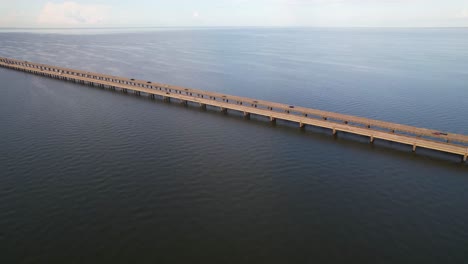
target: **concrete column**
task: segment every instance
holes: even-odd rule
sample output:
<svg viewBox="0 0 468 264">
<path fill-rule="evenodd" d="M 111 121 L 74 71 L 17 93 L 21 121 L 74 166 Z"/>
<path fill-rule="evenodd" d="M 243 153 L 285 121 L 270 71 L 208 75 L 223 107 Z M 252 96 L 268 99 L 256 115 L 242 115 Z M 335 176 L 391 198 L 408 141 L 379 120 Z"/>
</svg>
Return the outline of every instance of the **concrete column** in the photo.
<svg viewBox="0 0 468 264">
<path fill-rule="evenodd" d="M 204 104 L 200 103 L 200 107 L 205 110 L 206 110 L 206 104 Z"/>
<path fill-rule="evenodd" d="M 413 146 L 413 152 L 415 152 L 417 147 L 415 143 Z"/>
<path fill-rule="evenodd" d="M 332 132 L 334 136 L 337 134 L 337 131 L 334 127 L 332 131 Z"/>
<path fill-rule="evenodd" d="M 276 118 L 270 116 L 270 122 L 275 123 L 276 122 Z"/>
<path fill-rule="evenodd" d="M 306 126 L 301 122 L 299 122 L 299 126 L 300 128 L 304 128 Z"/>
<path fill-rule="evenodd" d="M 244 118 L 250 118 L 250 113 L 244 111 L 243 114 Z"/>
<path fill-rule="evenodd" d="M 374 143 L 374 137 L 372 135 L 370 138 L 370 143 Z"/>
<path fill-rule="evenodd" d="M 463 156 L 463 161 L 466 162 L 468 158 L 468 153 Z"/>
<path fill-rule="evenodd" d="M 221 112 L 226 113 L 227 113 L 227 108 L 220 107 L 221 111 Z"/>
</svg>

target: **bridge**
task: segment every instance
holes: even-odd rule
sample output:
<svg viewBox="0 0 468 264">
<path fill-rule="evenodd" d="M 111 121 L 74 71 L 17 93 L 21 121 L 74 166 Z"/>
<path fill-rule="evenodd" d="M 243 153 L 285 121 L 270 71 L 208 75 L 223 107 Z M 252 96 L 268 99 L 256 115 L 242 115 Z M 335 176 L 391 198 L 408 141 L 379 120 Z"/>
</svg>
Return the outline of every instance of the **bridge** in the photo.
<svg viewBox="0 0 468 264">
<path fill-rule="evenodd" d="M 411 146 L 414 153 L 417 148 L 424 148 L 453 154 L 461 156 L 465 163 L 468 157 L 468 136 L 464 135 L 423 128 L 337 113 L 267 101 L 218 93 L 142 80 L 138 80 L 121 77 L 73 69 L 8 58 L 0 57 L 0 66 L 7 68 L 53 78 L 115 90 L 119 90 L 125 93 L 132 92 L 138 95 L 146 95 L 152 98 L 160 98 L 166 101 L 175 100 L 183 104 L 194 104 L 203 108 L 210 106 L 218 108 L 223 112 L 232 111 L 239 111 L 248 119 L 252 114 L 267 117 L 272 123 L 279 119 L 297 123 L 302 128 L 307 125 L 329 129 L 334 136 L 338 132 L 345 132 L 368 137 L 371 144 L 377 139 L 400 143 Z"/>
</svg>

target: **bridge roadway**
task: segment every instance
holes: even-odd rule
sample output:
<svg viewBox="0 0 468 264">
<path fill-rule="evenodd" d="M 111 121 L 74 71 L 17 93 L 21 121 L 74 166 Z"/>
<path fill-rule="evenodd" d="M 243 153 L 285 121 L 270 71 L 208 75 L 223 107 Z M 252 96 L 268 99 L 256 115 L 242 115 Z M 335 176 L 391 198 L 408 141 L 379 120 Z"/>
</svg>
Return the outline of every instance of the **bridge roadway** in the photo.
<svg viewBox="0 0 468 264">
<path fill-rule="evenodd" d="M 331 129 L 334 135 L 339 131 L 370 137 L 371 144 L 376 139 L 380 139 L 410 145 L 414 151 L 419 147 L 450 153 L 462 156 L 463 161 L 467 161 L 468 155 L 468 136 L 429 129 L 382 121 L 325 111 L 242 97 L 159 83 L 120 77 L 31 62 L 2 57 L 0 57 L 0 66 L 54 78 L 113 89 L 120 89 L 124 92 L 132 91 L 138 94 L 145 93 L 151 97 L 160 96 L 165 100 L 176 99 L 185 104 L 189 102 L 198 104 L 202 107 L 210 106 L 219 107 L 222 111 L 233 110 L 239 111 L 248 117 L 252 114 L 268 117 L 273 122 L 279 119 L 298 123 L 300 127 L 307 125 Z"/>
</svg>

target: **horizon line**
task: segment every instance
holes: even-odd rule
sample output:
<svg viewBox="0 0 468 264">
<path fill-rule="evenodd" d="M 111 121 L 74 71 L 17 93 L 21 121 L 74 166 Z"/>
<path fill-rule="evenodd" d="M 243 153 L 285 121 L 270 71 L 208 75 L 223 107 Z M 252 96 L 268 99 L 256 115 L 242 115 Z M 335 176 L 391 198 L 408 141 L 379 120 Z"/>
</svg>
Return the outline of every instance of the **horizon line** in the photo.
<svg viewBox="0 0 468 264">
<path fill-rule="evenodd" d="M 120 29 L 143 28 L 398 28 L 407 29 L 418 28 L 425 29 L 448 28 L 468 28 L 468 26 L 113 26 L 91 27 L 29 27 L 1 27 L 0 25 L 0 29 L 63 29 Z"/>
</svg>

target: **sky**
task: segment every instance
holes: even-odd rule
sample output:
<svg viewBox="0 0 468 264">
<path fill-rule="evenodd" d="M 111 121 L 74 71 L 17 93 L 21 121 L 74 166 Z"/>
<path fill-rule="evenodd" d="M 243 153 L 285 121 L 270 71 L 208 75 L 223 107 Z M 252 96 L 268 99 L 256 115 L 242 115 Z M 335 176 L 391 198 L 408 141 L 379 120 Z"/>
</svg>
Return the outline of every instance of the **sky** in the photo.
<svg viewBox="0 0 468 264">
<path fill-rule="evenodd" d="M 12 27 L 16 28 L 29 27 L 52 27 L 56 28 L 69 27 L 219 27 L 232 26 L 236 27 L 249 26 L 274 27 L 278 26 L 315 27 L 468 27 L 468 0 L 130 0 L 67 0 L 63 1 L 39 0 L 0 0 L 0 27 Z"/>
</svg>

